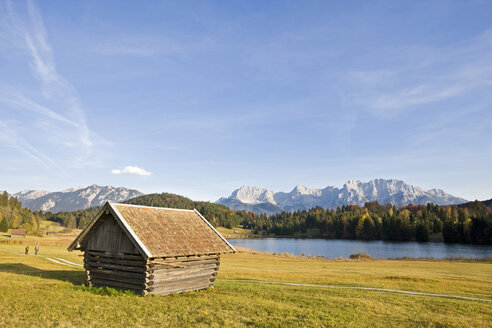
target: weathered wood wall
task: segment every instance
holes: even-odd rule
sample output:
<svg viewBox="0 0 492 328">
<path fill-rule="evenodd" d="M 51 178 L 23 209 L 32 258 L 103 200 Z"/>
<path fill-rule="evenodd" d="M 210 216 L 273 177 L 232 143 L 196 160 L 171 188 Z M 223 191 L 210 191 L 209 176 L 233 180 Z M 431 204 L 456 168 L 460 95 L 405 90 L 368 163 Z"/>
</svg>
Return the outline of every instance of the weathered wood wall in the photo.
<svg viewBox="0 0 492 328">
<path fill-rule="evenodd" d="M 153 259 L 146 261 L 139 255 L 112 255 L 104 252 L 86 251 L 84 257 L 84 264 L 87 274 L 88 283 L 92 286 L 99 287 L 106 286 L 122 290 L 128 290 L 142 295 L 151 294 L 168 294 L 208 288 L 213 286 L 220 264 L 219 255 L 184 257 L 162 259 Z"/>
<path fill-rule="evenodd" d="M 146 283 L 146 293 L 157 294 L 164 294 L 175 293 L 208 288 L 213 286 L 220 264 L 220 259 L 219 255 L 211 255 L 207 256 L 202 256 L 184 257 L 161 259 L 153 259 L 148 262 L 147 267 L 148 276 Z"/>
<path fill-rule="evenodd" d="M 142 256 L 138 254 L 132 255 L 127 254 L 123 255 L 115 255 L 108 252 L 96 251 L 86 251 L 84 255 L 84 266 L 86 270 L 87 278 L 89 285 L 97 287 L 109 287 L 122 290 L 129 290 L 136 293 L 141 294 L 146 287 L 147 276 L 146 269 L 146 262 Z"/>
<path fill-rule="evenodd" d="M 108 252 L 115 255 L 132 254 L 139 254 L 138 250 L 111 214 L 104 214 L 98 221 L 86 238 L 84 242 L 83 248 L 87 250 Z"/>
</svg>

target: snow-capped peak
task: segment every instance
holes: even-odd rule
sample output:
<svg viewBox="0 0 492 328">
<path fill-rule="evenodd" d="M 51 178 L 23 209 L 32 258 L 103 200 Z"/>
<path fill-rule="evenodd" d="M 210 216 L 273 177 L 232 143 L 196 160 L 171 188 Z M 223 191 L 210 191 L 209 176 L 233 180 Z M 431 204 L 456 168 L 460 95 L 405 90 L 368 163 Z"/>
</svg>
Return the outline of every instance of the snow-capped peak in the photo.
<svg viewBox="0 0 492 328">
<path fill-rule="evenodd" d="M 321 189 L 309 188 L 298 184 L 290 193 L 276 192 L 262 188 L 247 186 L 243 186 L 235 191 L 228 197 L 219 199 L 216 203 L 227 205 L 234 209 L 243 207 L 241 204 L 258 205 L 268 203 L 276 205 L 275 209 L 288 210 L 299 210 L 308 209 L 318 206 L 326 208 L 336 208 L 340 206 L 350 204 L 363 205 L 367 202 L 377 201 L 382 204 L 390 203 L 396 205 L 419 204 L 433 203 L 439 205 L 456 204 L 466 202 L 466 200 L 446 193 L 439 189 L 425 190 L 421 188 L 407 184 L 403 180 L 391 179 L 375 179 L 368 182 L 357 180 L 348 180 L 341 189 L 331 186 Z M 265 207 L 263 206 L 257 211 L 262 212 Z"/>
<path fill-rule="evenodd" d="M 321 195 L 319 194 L 323 191 L 321 189 L 317 189 L 309 188 L 299 184 L 293 189 L 291 193 L 298 195 Z"/>
<path fill-rule="evenodd" d="M 230 196 L 244 203 L 251 204 L 255 204 L 260 203 L 263 198 L 265 197 L 265 193 L 269 191 L 266 189 L 255 187 L 249 186 L 245 186 L 243 185 L 242 187 L 234 191 Z"/>
<path fill-rule="evenodd" d="M 123 187 L 101 186 L 95 184 L 88 187 L 82 186 L 71 188 L 58 192 L 36 191 L 23 191 L 12 195 L 18 198 L 25 206 L 35 211 L 39 210 L 56 212 L 63 211 L 70 211 L 84 209 L 93 206 L 98 206 L 102 205 L 107 201 L 119 202 L 146 194 L 138 190 L 128 189 Z"/>
</svg>

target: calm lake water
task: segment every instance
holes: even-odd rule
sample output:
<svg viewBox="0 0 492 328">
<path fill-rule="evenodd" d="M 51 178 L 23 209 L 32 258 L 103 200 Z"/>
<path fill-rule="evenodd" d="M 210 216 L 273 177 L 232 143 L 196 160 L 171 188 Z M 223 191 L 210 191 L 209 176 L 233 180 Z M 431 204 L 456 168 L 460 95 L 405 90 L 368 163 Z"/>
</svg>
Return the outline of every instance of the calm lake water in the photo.
<svg viewBox="0 0 492 328">
<path fill-rule="evenodd" d="M 421 257 L 432 257 L 436 258 L 457 257 L 470 257 L 475 258 L 488 257 L 492 257 L 492 246 L 486 245 L 450 244 L 427 242 L 429 243 L 407 242 L 369 241 L 341 240 L 313 239 L 277 238 L 260 238 L 256 239 L 227 239 L 232 245 L 242 247 L 263 251 L 282 253 L 285 252 L 300 255 L 304 252 L 306 256 L 311 255 L 315 256 L 320 255 L 329 258 L 348 257 L 352 254 L 364 252 L 376 258 Z"/>
</svg>

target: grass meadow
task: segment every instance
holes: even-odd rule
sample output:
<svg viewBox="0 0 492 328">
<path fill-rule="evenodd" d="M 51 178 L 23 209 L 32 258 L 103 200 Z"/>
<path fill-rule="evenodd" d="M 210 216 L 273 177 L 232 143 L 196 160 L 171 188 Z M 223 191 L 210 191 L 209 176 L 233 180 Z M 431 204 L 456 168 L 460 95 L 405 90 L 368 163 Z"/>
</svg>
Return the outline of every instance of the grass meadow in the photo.
<svg viewBox="0 0 492 328">
<path fill-rule="evenodd" d="M 119 327 L 126 326 L 149 327 L 180 326 L 215 327 L 274 327 L 278 326 L 297 327 L 490 327 L 492 323 L 492 302 L 464 300 L 431 296 L 419 296 L 363 290 L 339 289 L 271 284 L 261 284 L 256 281 L 270 281 L 328 285 L 377 287 L 424 292 L 450 294 L 492 299 L 492 264 L 480 262 L 382 260 L 332 260 L 243 252 L 222 256 L 221 265 L 214 289 L 163 296 L 137 296 L 122 292 L 84 287 L 85 274 L 82 269 L 52 262 L 46 258 L 62 259 L 82 265 L 81 252 L 68 253 L 62 246 L 42 246 L 38 256 L 23 254 L 24 244 L 0 244 L 0 327 Z"/>
</svg>

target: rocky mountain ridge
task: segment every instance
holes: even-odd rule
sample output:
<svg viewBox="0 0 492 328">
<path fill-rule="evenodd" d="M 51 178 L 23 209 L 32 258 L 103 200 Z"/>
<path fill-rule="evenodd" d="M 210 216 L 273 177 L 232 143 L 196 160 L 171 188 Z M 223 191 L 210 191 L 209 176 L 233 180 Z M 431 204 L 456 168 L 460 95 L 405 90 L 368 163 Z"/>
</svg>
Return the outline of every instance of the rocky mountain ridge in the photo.
<svg viewBox="0 0 492 328">
<path fill-rule="evenodd" d="M 106 201 L 121 202 L 134 197 L 145 195 L 145 193 L 136 189 L 128 189 L 123 187 L 101 186 L 94 184 L 90 186 L 81 186 L 57 192 L 52 192 L 41 190 L 25 190 L 12 195 L 22 202 L 23 206 L 35 211 L 41 211 L 45 212 L 49 211 L 54 213 L 62 211 L 71 211 L 88 208 L 94 206 L 102 206 Z"/>
<path fill-rule="evenodd" d="M 350 204 L 363 206 L 365 202 L 377 201 L 382 204 L 390 203 L 394 205 L 423 204 L 432 203 L 440 205 L 464 204 L 467 200 L 449 194 L 439 189 L 433 189 L 427 190 L 408 184 L 403 181 L 394 179 L 375 179 L 368 182 L 356 181 L 349 181 L 341 188 L 331 186 L 321 189 L 308 188 L 299 184 L 291 192 L 276 192 L 262 188 L 247 186 L 243 186 L 235 191 L 228 197 L 221 198 L 215 202 L 235 209 L 270 214 L 286 211 L 306 210 L 317 206 L 334 209 L 341 206 Z"/>
</svg>

